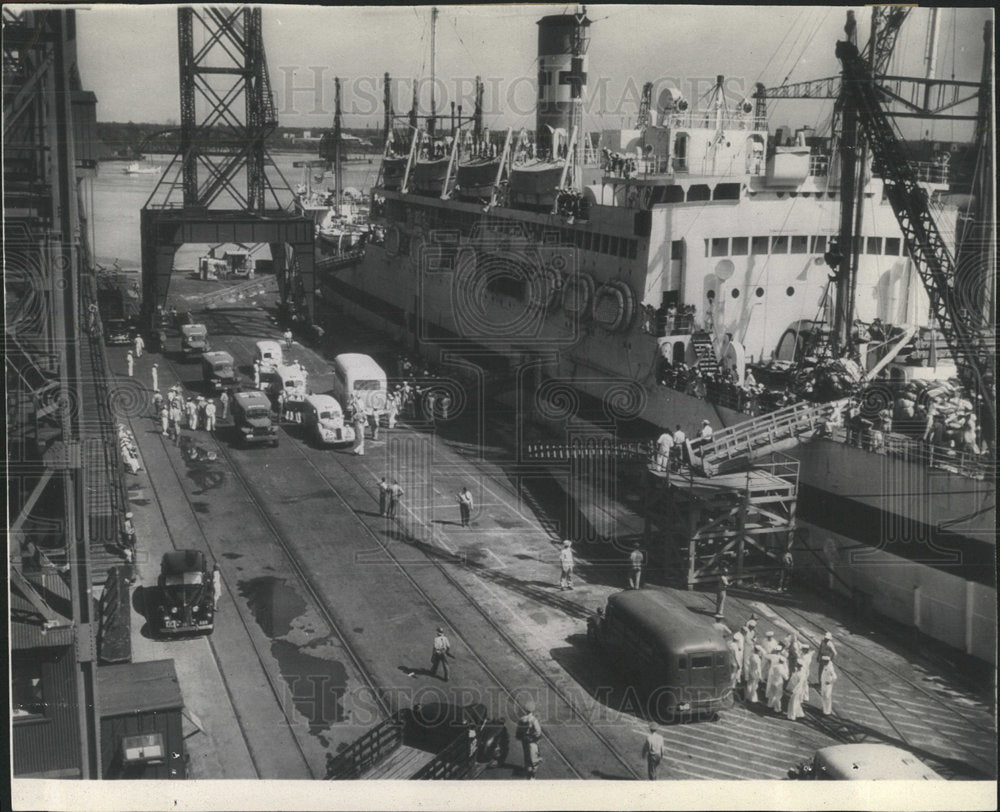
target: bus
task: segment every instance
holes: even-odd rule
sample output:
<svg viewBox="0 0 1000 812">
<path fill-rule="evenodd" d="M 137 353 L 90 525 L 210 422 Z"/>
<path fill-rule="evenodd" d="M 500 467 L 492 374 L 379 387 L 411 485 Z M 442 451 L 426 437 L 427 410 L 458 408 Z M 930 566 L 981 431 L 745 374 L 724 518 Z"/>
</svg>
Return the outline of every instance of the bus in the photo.
<svg viewBox="0 0 1000 812">
<path fill-rule="evenodd" d="M 380 411 L 385 408 L 388 391 L 387 386 L 387 376 L 380 366 L 370 356 L 358 353 L 344 353 L 334 357 L 334 370 L 335 376 L 333 392 L 345 410 L 349 407 L 352 394 L 358 396 L 363 406 Z"/>
<path fill-rule="evenodd" d="M 664 720 L 711 717 L 732 704 L 730 654 L 721 633 L 703 618 L 673 600 L 665 590 L 652 588 L 620 592 L 609 597 L 606 609 L 600 610 L 588 620 L 588 639 L 607 654 L 631 687 L 646 698 L 649 715 Z"/>
</svg>

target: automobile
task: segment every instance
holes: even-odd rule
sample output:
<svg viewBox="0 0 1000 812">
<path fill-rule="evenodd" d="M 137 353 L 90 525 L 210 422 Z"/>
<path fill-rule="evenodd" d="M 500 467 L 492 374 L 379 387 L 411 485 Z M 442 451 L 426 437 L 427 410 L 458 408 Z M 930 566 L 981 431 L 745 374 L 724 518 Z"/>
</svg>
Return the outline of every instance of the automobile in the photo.
<svg viewBox="0 0 1000 812">
<path fill-rule="evenodd" d="M 277 428 L 272 420 L 271 403 L 264 393 L 254 388 L 234 393 L 232 404 L 232 415 L 239 439 L 246 443 L 270 443 L 274 446 L 278 445 Z"/>
<path fill-rule="evenodd" d="M 225 388 L 235 387 L 238 382 L 233 357 L 226 351 L 211 351 L 202 354 L 202 373 L 204 384 L 213 391 L 218 392 Z"/>
<path fill-rule="evenodd" d="M 336 779 L 367 778 L 474 778 L 486 765 L 502 765 L 506 760 L 510 745 L 510 736 L 503 717 L 491 717 L 486 706 L 480 703 L 463 705 L 445 702 L 426 702 L 401 710 L 366 733 L 338 754 L 327 766 L 328 777 Z"/>
<path fill-rule="evenodd" d="M 134 332 L 131 326 L 127 320 L 122 318 L 111 318 L 104 320 L 104 327 L 105 341 L 107 345 L 126 345 L 131 343 L 134 339 Z"/>
<path fill-rule="evenodd" d="M 912 754 L 895 746 L 873 743 L 831 745 L 817 751 L 812 760 L 800 764 L 789 771 L 789 778 L 803 780 L 946 780 Z"/>
<path fill-rule="evenodd" d="M 212 574 L 208 568 L 204 554 L 200 550 L 186 549 L 169 552 L 163 555 L 158 583 L 159 598 L 151 624 L 160 634 L 171 635 L 191 633 L 211 633 L 214 628 L 214 590 Z"/>
<path fill-rule="evenodd" d="M 181 351 L 185 357 L 202 354 L 210 350 L 207 334 L 207 327 L 203 324 L 183 324 L 181 327 Z"/>
</svg>

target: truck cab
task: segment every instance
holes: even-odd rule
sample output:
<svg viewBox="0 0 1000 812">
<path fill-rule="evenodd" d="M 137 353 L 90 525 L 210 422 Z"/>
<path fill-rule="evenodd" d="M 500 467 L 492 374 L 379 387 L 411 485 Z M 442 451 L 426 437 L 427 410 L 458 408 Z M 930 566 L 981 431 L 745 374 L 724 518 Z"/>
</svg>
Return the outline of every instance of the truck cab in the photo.
<svg viewBox="0 0 1000 812">
<path fill-rule="evenodd" d="M 237 385 L 237 379 L 233 357 L 228 352 L 220 351 L 204 352 L 201 359 L 203 380 L 207 388 L 214 392 L 219 392 L 225 388 Z"/>
<path fill-rule="evenodd" d="M 182 354 L 186 357 L 190 357 L 210 351 L 210 347 L 207 336 L 207 328 L 204 324 L 192 323 L 192 324 L 181 324 L 181 348 Z"/>
<path fill-rule="evenodd" d="M 329 395 L 309 395 L 305 399 L 302 409 L 303 426 L 306 432 L 312 435 L 316 442 L 323 444 L 353 443 L 355 439 L 354 428 L 345 424 L 343 412 L 340 405 L 336 399 Z"/>
<path fill-rule="evenodd" d="M 283 391 L 288 402 L 303 402 L 307 395 L 307 373 L 305 369 L 297 364 L 284 364 L 279 366 L 270 379 L 270 392 L 276 399 Z"/>
<path fill-rule="evenodd" d="M 232 404 L 232 414 L 238 436 L 245 444 L 268 443 L 274 446 L 278 446 L 277 428 L 272 420 L 271 405 L 266 395 L 258 390 L 253 389 L 235 393 Z"/>
</svg>

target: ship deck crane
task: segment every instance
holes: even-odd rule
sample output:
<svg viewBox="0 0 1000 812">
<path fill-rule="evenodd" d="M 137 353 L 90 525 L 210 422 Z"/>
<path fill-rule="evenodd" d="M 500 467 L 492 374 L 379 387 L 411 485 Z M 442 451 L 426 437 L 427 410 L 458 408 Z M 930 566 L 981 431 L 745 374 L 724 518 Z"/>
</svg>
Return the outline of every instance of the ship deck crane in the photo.
<svg viewBox="0 0 1000 812">
<path fill-rule="evenodd" d="M 983 428 L 992 442 L 996 419 L 995 387 L 995 344 L 981 318 L 981 310 L 958 281 L 955 262 L 931 214 L 927 194 L 919 185 L 916 173 L 905 150 L 880 102 L 878 86 L 871 68 L 852 43 L 842 41 L 837 43 L 836 54 L 843 66 L 845 90 L 860 120 L 861 130 L 873 156 L 875 169 L 883 179 L 886 195 L 898 221 L 908 250 L 929 297 L 933 313 L 956 362 L 960 379 L 970 392 L 981 397 L 984 409 Z"/>
</svg>

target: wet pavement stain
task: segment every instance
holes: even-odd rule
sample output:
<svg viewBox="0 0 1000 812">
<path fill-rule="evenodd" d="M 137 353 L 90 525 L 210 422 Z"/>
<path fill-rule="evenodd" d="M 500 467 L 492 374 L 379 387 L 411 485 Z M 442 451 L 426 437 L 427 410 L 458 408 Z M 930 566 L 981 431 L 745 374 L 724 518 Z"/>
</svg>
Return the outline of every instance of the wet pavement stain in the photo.
<svg viewBox="0 0 1000 812">
<path fill-rule="evenodd" d="M 187 475 L 196 485 L 200 490 L 194 492 L 196 496 L 219 487 L 226 481 L 225 473 L 222 469 L 215 452 L 205 448 L 190 437 L 182 435 L 180 442 L 181 455 L 187 469 Z"/>
<path fill-rule="evenodd" d="M 311 493 L 298 494 L 278 500 L 281 504 L 295 504 L 308 500 L 329 498 L 331 494 L 329 490 L 319 490 Z"/>
<path fill-rule="evenodd" d="M 201 514 L 205 514 L 209 513 L 209 503 L 201 501 L 191 501 L 190 504 L 193 510 L 197 513 Z"/>
<path fill-rule="evenodd" d="M 230 553 L 223 553 L 221 557 L 231 560 L 236 560 L 242 558 L 244 554 Z"/>
<path fill-rule="evenodd" d="M 270 576 L 266 576 L 238 582 L 239 594 L 244 597 L 258 624 L 267 636 L 272 638 L 284 636 L 291 631 L 293 620 L 306 612 L 306 604 L 302 597 L 282 579 Z"/>
<path fill-rule="evenodd" d="M 284 640 L 272 640 L 271 651 L 278 663 L 281 674 L 288 686 L 293 704 L 298 712 L 308 720 L 310 734 L 316 736 L 324 747 L 329 746 L 329 739 L 322 734 L 333 724 L 345 721 L 347 717 L 343 706 L 343 702 L 347 687 L 347 672 L 342 663 L 318 658 L 304 652 L 297 646 Z"/>
<path fill-rule="evenodd" d="M 354 627 L 352 632 L 360 634 L 364 631 L 363 627 Z"/>
<path fill-rule="evenodd" d="M 151 502 L 151 500 L 144 498 L 130 498 L 130 504 L 135 505 L 144 506 L 148 506 Z"/>
</svg>

